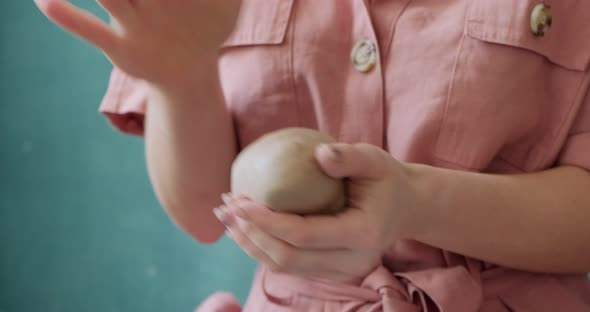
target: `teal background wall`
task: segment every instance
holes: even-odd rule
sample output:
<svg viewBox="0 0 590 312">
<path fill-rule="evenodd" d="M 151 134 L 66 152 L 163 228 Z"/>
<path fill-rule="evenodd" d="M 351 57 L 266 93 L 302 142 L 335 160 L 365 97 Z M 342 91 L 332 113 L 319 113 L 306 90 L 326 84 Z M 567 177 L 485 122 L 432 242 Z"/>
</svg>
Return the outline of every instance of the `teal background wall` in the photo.
<svg viewBox="0 0 590 312">
<path fill-rule="evenodd" d="M 0 6 L 0 312 L 41 311 L 49 312 L 112 311 L 192 311 L 200 301 L 216 290 L 232 291 L 243 302 L 249 288 L 255 264 L 227 238 L 212 246 L 200 246 L 176 229 L 159 206 L 151 190 L 145 168 L 142 140 L 123 136 L 112 130 L 105 119 L 96 111 L 106 87 L 111 65 L 100 52 L 53 26 L 35 7 L 32 0 L 1 0 Z M 107 18 L 94 0 L 80 0 L 71 2 Z"/>
</svg>

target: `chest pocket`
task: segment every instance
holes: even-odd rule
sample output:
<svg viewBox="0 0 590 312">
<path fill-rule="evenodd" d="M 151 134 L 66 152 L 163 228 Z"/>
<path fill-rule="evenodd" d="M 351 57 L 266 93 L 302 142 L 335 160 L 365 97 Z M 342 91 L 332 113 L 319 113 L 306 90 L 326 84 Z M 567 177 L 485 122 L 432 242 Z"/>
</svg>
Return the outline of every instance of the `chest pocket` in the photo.
<svg viewBox="0 0 590 312">
<path fill-rule="evenodd" d="M 298 122 L 298 113 L 294 98 L 291 52 L 289 40 L 289 28 L 294 0 L 243 0 L 236 27 L 233 32 L 223 45 L 220 55 L 219 66 L 222 89 L 229 109 L 233 116 L 239 143 L 243 147 L 263 134 L 276 129 L 288 126 L 296 126 Z"/>
<path fill-rule="evenodd" d="M 467 169 L 484 170 L 494 161 L 500 160 L 522 171 L 530 171 L 549 165 L 560 149 L 559 143 L 567 131 L 566 126 L 580 101 L 583 77 L 590 61 L 590 19 L 587 14 L 590 10 L 590 1 L 564 0 L 551 2 L 552 26 L 543 36 L 536 36 L 532 33 L 530 23 L 533 10 L 541 1 L 525 0 L 474 0 L 468 10 L 464 35 L 458 52 L 450 89 L 435 151 L 438 158 Z"/>
</svg>

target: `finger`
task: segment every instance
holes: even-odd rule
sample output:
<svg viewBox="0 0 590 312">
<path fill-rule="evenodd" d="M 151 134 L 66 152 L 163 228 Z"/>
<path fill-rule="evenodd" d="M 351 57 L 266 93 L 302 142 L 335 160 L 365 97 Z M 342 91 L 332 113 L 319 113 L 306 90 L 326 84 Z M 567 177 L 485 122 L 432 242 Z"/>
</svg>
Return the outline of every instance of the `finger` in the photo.
<svg viewBox="0 0 590 312">
<path fill-rule="evenodd" d="M 359 210 L 350 208 L 341 214 L 333 216 L 326 215 L 302 216 L 292 214 L 276 213 L 264 206 L 248 200 L 235 200 L 226 205 L 231 212 L 245 219 L 272 236 L 298 248 L 319 249 L 330 249 L 351 248 L 368 243 L 365 239 L 369 239 L 371 230 L 362 223 L 363 218 L 359 214 Z"/>
<path fill-rule="evenodd" d="M 254 225 L 236 216 L 237 232 L 242 234 L 259 249 L 272 259 L 272 263 L 276 264 L 280 272 L 307 276 L 337 278 L 335 277 L 346 275 L 334 269 L 336 268 L 346 268 L 350 253 L 348 250 L 310 250 L 297 248 L 282 241 L 264 232 Z"/>
<path fill-rule="evenodd" d="M 272 271 L 279 271 L 279 266 L 265 253 L 247 238 L 243 233 L 238 230 L 228 230 L 226 233 L 229 238 L 233 241 L 251 258 L 267 266 Z"/>
<path fill-rule="evenodd" d="M 227 230 L 226 233 L 229 238 L 233 241 L 251 258 L 267 266 L 271 271 L 276 272 L 280 271 L 279 265 L 275 263 L 271 257 L 269 256 L 251 241 L 249 240 L 247 236 L 238 229 L 231 230 Z"/>
<path fill-rule="evenodd" d="M 247 236 L 242 233 L 240 229 L 236 224 L 236 218 L 231 215 L 226 213 L 222 207 L 213 210 L 218 219 L 226 226 L 228 230 L 226 232 L 227 236 L 231 239 L 250 257 L 266 265 L 273 270 L 277 270 L 278 266 L 270 257 L 256 246 L 253 242 L 249 240 Z"/>
<path fill-rule="evenodd" d="M 104 51 L 112 50 L 116 44 L 117 40 L 117 36 L 109 27 L 109 26 L 93 15 L 74 6 L 63 0 L 34 0 L 41 11 L 52 21 L 64 29 L 74 34 L 93 45 Z"/>
<path fill-rule="evenodd" d="M 347 177 L 361 179 L 376 179 L 381 177 L 386 173 L 386 169 L 388 165 L 389 155 L 377 147 L 367 144 L 357 144 L 353 145 L 349 144 L 337 143 L 338 144 L 321 145 L 316 150 L 315 155 L 318 162 L 326 174 L 335 178 L 342 178 Z"/>
<path fill-rule="evenodd" d="M 97 0 L 100 6 L 108 12 L 112 16 L 116 18 L 119 22 L 123 23 L 133 16 L 134 10 L 132 3 L 128 0 Z"/>
</svg>

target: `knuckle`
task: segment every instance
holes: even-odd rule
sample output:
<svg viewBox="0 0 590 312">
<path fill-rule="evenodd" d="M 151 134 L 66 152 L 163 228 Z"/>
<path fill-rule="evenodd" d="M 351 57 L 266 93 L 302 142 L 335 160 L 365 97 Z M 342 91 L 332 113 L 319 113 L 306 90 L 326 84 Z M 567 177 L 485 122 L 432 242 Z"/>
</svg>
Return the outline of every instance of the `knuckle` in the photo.
<svg viewBox="0 0 590 312">
<path fill-rule="evenodd" d="M 282 267 L 275 263 L 271 263 L 266 265 L 271 272 L 276 273 L 286 273 L 283 269 Z"/>
<path fill-rule="evenodd" d="M 370 143 L 362 142 L 354 145 L 354 147 L 355 147 L 360 150 L 370 150 L 374 148 L 374 145 L 368 144 Z"/>
<path fill-rule="evenodd" d="M 287 249 L 281 249 L 277 254 L 275 257 L 275 261 L 278 266 L 283 270 L 285 270 L 291 266 L 292 266 L 295 260 L 295 258 L 294 254 Z"/>
<path fill-rule="evenodd" d="M 253 232 L 253 226 L 248 222 L 240 222 L 240 224 L 239 226 L 241 231 L 247 236 L 251 235 Z"/>
<path fill-rule="evenodd" d="M 294 246 L 298 247 L 302 247 L 310 244 L 312 240 L 311 236 L 305 232 L 303 231 L 299 231 L 301 232 L 293 232 L 290 236 L 288 240 L 288 242 Z"/>
</svg>

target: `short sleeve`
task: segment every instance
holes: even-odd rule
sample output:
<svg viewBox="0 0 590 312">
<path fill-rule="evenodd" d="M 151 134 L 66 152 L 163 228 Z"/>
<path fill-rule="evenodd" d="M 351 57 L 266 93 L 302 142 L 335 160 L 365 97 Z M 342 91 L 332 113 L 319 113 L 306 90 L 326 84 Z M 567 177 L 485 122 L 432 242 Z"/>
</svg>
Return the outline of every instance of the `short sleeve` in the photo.
<svg viewBox="0 0 590 312">
<path fill-rule="evenodd" d="M 145 82 L 132 77 L 116 68 L 112 71 L 107 91 L 100 106 L 99 111 L 106 116 L 114 128 L 126 134 L 137 136 L 143 136 L 144 132 L 144 118 L 146 110 L 147 98 L 147 86 Z"/>
<path fill-rule="evenodd" d="M 586 94 L 584 99 L 578 111 L 561 152 L 558 163 L 561 165 L 571 165 L 581 167 L 590 170 L 590 88 Z"/>
</svg>

